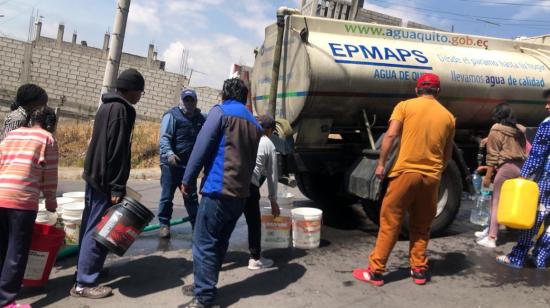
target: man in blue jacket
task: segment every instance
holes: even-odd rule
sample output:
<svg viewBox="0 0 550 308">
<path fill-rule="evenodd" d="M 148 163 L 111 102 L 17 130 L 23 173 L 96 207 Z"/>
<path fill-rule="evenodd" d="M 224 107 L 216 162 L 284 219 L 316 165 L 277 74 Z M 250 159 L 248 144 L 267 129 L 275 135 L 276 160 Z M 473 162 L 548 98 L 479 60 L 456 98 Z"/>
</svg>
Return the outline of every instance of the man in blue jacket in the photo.
<svg viewBox="0 0 550 308">
<path fill-rule="evenodd" d="M 180 102 L 178 106 L 172 108 L 164 114 L 161 124 L 160 133 L 160 156 L 161 178 L 160 180 L 162 189 L 159 205 L 158 217 L 160 224 L 160 238 L 170 238 L 170 221 L 172 217 L 173 209 L 173 199 L 176 188 L 180 185 L 191 153 L 199 132 L 206 120 L 197 107 L 197 96 L 195 91 L 191 89 L 183 89 L 180 95 Z M 197 193 L 196 182 L 193 180 L 187 188 L 188 197 L 184 199 L 184 203 L 193 228 L 198 206 L 198 197 Z"/>
<path fill-rule="evenodd" d="M 194 290 L 194 299 L 183 307 L 209 307 L 213 305 L 216 298 L 219 272 L 228 247 L 230 237 L 237 221 L 243 212 L 246 199 L 249 195 L 249 187 L 255 165 L 258 146 L 263 132 L 261 127 L 245 106 L 248 90 L 243 81 L 238 79 L 229 79 L 224 82 L 222 95 L 223 103 L 212 108 L 198 137 L 187 166 L 180 188 L 184 197 L 188 196 L 187 190 L 197 178 L 202 168 L 205 169 L 201 192 L 202 196 L 196 219 L 196 223 L 193 236 Z"/>
</svg>

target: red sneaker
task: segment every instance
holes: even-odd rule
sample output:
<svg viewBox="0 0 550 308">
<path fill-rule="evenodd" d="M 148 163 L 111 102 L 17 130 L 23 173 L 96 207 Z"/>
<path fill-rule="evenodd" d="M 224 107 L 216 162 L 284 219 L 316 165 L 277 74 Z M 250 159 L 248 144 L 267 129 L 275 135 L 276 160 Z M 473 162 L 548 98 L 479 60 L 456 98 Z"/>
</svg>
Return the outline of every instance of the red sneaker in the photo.
<svg viewBox="0 0 550 308">
<path fill-rule="evenodd" d="M 420 268 L 415 268 L 411 269 L 411 276 L 413 280 L 414 283 L 418 285 L 422 285 L 426 284 L 427 280 L 427 278 L 426 269 Z"/>
<path fill-rule="evenodd" d="M 383 276 L 382 274 L 374 273 L 369 267 L 365 269 L 359 268 L 353 270 L 353 275 L 356 279 L 372 284 L 376 286 L 382 286 L 384 283 Z"/>
</svg>

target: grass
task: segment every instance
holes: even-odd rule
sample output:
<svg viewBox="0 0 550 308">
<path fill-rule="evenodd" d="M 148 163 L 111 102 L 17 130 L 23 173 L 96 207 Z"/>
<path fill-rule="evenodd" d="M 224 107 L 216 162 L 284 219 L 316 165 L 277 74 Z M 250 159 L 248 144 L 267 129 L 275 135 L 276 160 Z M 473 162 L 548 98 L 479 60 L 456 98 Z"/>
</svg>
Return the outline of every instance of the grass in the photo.
<svg viewBox="0 0 550 308">
<path fill-rule="evenodd" d="M 57 138 L 60 158 L 59 165 L 65 167 L 83 167 L 88 141 L 91 137 L 92 133 L 92 122 L 77 122 L 71 121 L 69 122 L 59 122 L 57 130 Z M 160 124 L 152 122 L 137 122 L 134 128 L 132 143 L 132 158 L 131 160 L 132 168 L 147 168 L 159 166 L 159 134 Z"/>
</svg>

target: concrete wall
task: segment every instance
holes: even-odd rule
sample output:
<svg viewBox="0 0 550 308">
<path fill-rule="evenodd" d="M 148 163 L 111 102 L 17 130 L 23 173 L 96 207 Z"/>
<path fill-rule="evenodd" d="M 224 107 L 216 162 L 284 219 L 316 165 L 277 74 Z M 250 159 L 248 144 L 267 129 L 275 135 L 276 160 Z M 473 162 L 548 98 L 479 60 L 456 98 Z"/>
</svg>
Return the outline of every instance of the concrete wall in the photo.
<svg viewBox="0 0 550 308">
<path fill-rule="evenodd" d="M 357 14 L 356 20 L 362 22 L 377 23 L 385 25 L 400 26 L 402 25 L 402 19 L 388 15 L 373 11 L 372 10 L 360 9 Z"/>
<path fill-rule="evenodd" d="M 221 90 L 215 89 L 208 87 L 194 87 L 194 89 L 197 93 L 198 101 L 198 106 L 202 112 L 207 113 L 212 107 L 220 102 L 221 98 L 220 94 Z"/>
<path fill-rule="evenodd" d="M 20 78 L 24 63 L 25 43 L 12 39 L 0 37 L 0 102 L 9 102 L 15 95 L 15 90 L 20 84 Z M 6 112 L 9 111 L 9 104 L 0 104 L 0 116 Z"/>
<path fill-rule="evenodd" d="M 422 24 L 411 21 L 408 21 L 407 23 L 407 27 L 410 28 L 422 29 L 426 30 L 430 30 L 443 31 L 440 29 L 436 28 Z"/>
<path fill-rule="evenodd" d="M 409 22 L 405 25 L 402 19 L 400 18 L 388 15 L 374 11 L 365 9 L 362 8 L 365 1 L 361 0 L 354 1 L 350 0 L 303 0 L 301 4 L 301 10 L 304 15 L 312 15 L 338 19 L 345 19 L 341 16 L 334 16 L 333 18 L 331 13 L 327 14 L 327 7 L 329 11 L 336 8 L 336 12 L 340 10 L 341 5 L 345 6 L 344 12 L 350 11 L 350 19 L 353 19 L 354 9 L 353 11 L 354 5 L 357 5 L 358 9 L 354 20 L 362 22 L 377 23 L 377 24 L 397 26 L 406 26 L 412 28 L 431 30 L 440 30 L 429 26 L 414 22 Z"/>
<path fill-rule="evenodd" d="M 49 105 L 61 108 L 61 118 L 86 119 L 92 118 L 98 106 L 100 92 L 108 53 L 108 49 L 101 49 L 64 42 L 60 43 L 53 39 L 42 37 L 30 43 L 0 37 L 0 116 L 4 116 L 8 109 L 9 103 L 14 99 L 18 85 L 29 82 L 35 83 L 45 88 L 50 98 Z M 185 76 L 164 71 L 164 62 L 154 59 L 127 54 L 123 54 L 120 70 L 132 67 L 137 69 L 146 77 L 145 94 L 136 106 L 139 119 L 157 121 L 168 108 L 176 103 L 181 88 L 186 84 Z"/>
</svg>

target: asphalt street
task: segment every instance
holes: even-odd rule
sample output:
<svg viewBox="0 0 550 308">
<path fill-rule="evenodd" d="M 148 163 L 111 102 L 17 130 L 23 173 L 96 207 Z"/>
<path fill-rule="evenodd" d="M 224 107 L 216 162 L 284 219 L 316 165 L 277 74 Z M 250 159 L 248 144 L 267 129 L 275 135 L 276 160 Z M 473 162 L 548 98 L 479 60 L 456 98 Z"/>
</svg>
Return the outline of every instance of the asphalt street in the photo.
<svg viewBox="0 0 550 308">
<path fill-rule="evenodd" d="M 405 239 L 398 242 L 390 259 L 388 272 L 385 277 L 386 284 L 382 287 L 376 287 L 354 280 L 351 273 L 354 268 L 366 266 L 368 255 L 374 244 L 377 230 L 375 224 L 359 225 L 353 217 L 356 205 L 332 213 L 325 213 L 321 247 L 313 250 L 289 249 L 266 250 L 264 255 L 275 260 L 274 268 L 258 271 L 249 271 L 246 267 L 248 260 L 245 217 L 241 217 L 231 240 L 231 245 L 220 276 L 219 287 L 219 302 L 222 306 L 241 307 L 550 307 L 550 271 L 530 268 L 512 269 L 496 264 L 494 256 L 510 251 L 516 236 L 513 231 L 503 231 L 499 238 L 500 247 L 493 250 L 476 246 L 473 233 L 480 229 L 468 222 L 470 201 L 464 201 L 458 218 L 443 236 L 431 240 L 429 250 L 432 279 L 426 286 L 415 286 L 409 276 L 408 259 L 408 243 Z M 110 254 L 105 265 L 108 271 L 101 281 L 113 287 L 114 295 L 106 299 L 94 300 L 69 297 L 77 257 L 71 257 L 57 263 L 45 288 L 25 288 L 19 298 L 19 303 L 29 303 L 36 307 L 176 307 L 192 299 L 181 294 L 181 287 L 192 282 L 191 229 L 189 223 L 173 227 L 171 240 L 159 240 L 157 232 L 144 233 L 123 258 Z M 130 181 L 130 186 L 143 195 L 143 203 L 156 212 L 160 193 L 159 180 Z M 64 181 L 59 184 L 60 192 L 84 190 L 82 181 Z M 297 190 L 293 189 L 296 199 L 295 206 L 314 206 L 312 202 L 304 198 Z M 185 216 L 181 196 L 177 193 L 174 217 Z"/>
</svg>

